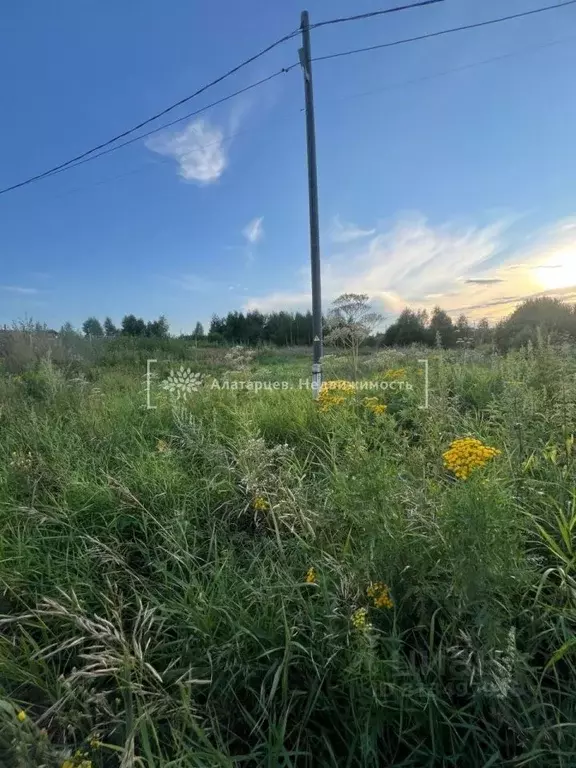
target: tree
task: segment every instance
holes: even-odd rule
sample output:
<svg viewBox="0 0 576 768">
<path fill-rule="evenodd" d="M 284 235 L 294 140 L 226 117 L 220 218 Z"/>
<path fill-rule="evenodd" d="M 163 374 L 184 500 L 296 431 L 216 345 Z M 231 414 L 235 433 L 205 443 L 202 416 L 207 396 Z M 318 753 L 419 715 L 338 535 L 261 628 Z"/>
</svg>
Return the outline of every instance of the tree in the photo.
<svg viewBox="0 0 576 768">
<path fill-rule="evenodd" d="M 168 322 L 165 316 L 161 314 L 160 318 L 152 322 L 148 322 L 146 325 L 146 336 L 150 337 L 159 338 L 165 338 L 168 336 L 169 326 Z"/>
<path fill-rule="evenodd" d="M 104 329 L 104 333 L 107 338 L 112 338 L 118 335 L 118 330 L 114 324 L 110 317 L 106 317 L 104 323 L 103 327 Z"/>
<path fill-rule="evenodd" d="M 197 340 L 203 338 L 204 336 L 204 330 L 203 326 L 201 322 L 197 322 L 194 331 L 192 335 L 193 338 Z"/>
<path fill-rule="evenodd" d="M 122 323 L 122 327 L 121 331 L 123 335 L 134 336 L 132 337 L 144 336 L 146 331 L 146 324 L 143 319 L 139 318 L 132 314 L 124 316 Z"/>
<path fill-rule="evenodd" d="M 402 312 L 394 324 L 390 325 L 386 330 L 384 334 L 383 341 L 385 345 L 390 346 L 396 345 L 401 346 L 406 346 L 419 343 L 424 344 L 429 344 L 430 340 L 425 325 L 427 318 L 427 314 L 425 310 L 417 313 L 406 307 Z"/>
<path fill-rule="evenodd" d="M 355 377 L 358 365 L 359 348 L 382 319 L 382 315 L 372 311 L 369 301 L 369 296 L 365 294 L 346 293 L 341 295 L 333 301 L 327 320 L 327 326 L 326 343 L 340 346 L 349 351 L 352 357 Z"/>
<path fill-rule="evenodd" d="M 535 299 L 528 299 L 515 309 L 509 317 L 498 324 L 495 330 L 495 340 L 499 348 L 505 351 L 509 349 L 521 346 L 530 340 L 535 344 L 539 334 L 553 341 L 576 338 L 576 316 L 573 310 L 573 306 L 555 298 L 547 297 L 540 297 Z"/>
<path fill-rule="evenodd" d="M 99 320 L 95 317 L 90 317 L 86 320 L 85 320 L 82 326 L 82 330 L 85 336 L 89 338 L 98 338 L 103 336 L 104 332 L 101 324 Z"/>
<path fill-rule="evenodd" d="M 446 312 L 438 306 L 434 308 L 429 325 L 429 331 L 431 343 L 436 343 L 436 340 L 439 339 L 441 346 L 445 348 L 455 347 L 456 343 L 456 330 L 451 319 Z"/>
</svg>

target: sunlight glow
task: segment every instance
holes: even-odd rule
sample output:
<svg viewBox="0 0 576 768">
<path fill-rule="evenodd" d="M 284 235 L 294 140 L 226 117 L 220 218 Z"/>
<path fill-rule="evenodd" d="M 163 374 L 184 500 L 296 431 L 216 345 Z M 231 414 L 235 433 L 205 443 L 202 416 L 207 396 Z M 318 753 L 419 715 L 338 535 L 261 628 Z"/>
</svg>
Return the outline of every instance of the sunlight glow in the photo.
<svg viewBox="0 0 576 768">
<path fill-rule="evenodd" d="M 571 247 L 555 252 L 542 266 L 536 267 L 532 270 L 534 277 L 544 290 L 556 289 L 576 285 L 576 247 Z"/>
</svg>

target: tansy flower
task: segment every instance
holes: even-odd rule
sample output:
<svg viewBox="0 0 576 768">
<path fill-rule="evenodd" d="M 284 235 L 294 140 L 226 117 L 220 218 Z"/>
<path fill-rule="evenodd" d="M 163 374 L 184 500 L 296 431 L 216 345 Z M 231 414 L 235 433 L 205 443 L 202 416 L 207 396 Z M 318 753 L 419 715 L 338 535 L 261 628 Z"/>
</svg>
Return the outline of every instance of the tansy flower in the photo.
<svg viewBox="0 0 576 768">
<path fill-rule="evenodd" d="M 444 463 L 444 467 L 449 470 L 459 479 L 466 479 L 474 469 L 484 466 L 488 461 L 497 456 L 500 455 L 501 451 L 483 444 L 480 440 L 471 437 L 455 439 L 450 445 L 448 450 L 443 455 Z"/>
<path fill-rule="evenodd" d="M 371 625 L 367 621 L 367 616 L 368 612 L 365 607 L 361 607 L 354 611 L 351 618 L 352 625 L 358 630 L 363 631 L 371 628 Z"/>
<path fill-rule="evenodd" d="M 346 402 L 346 397 L 355 393 L 356 388 L 353 382 L 342 380 L 325 381 L 321 386 L 317 400 L 320 412 L 327 412 L 332 406 L 340 405 Z"/>
<path fill-rule="evenodd" d="M 26 711 L 20 710 L 17 715 L 17 719 L 21 722 L 23 722 L 26 720 L 27 716 L 25 712 Z"/>
<path fill-rule="evenodd" d="M 363 403 L 366 408 L 376 415 L 381 415 L 386 412 L 387 406 L 379 402 L 377 397 L 367 397 L 363 399 Z"/>
<path fill-rule="evenodd" d="M 376 608 L 393 608 L 393 602 L 390 593 L 389 587 L 385 584 L 381 582 L 375 582 L 370 584 L 367 590 L 367 596 L 371 598 Z"/>
<path fill-rule="evenodd" d="M 317 582 L 317 575 L 316 571 L 314 567 L 310 567 L 307 572 L 305 580 L 307 584 L 316 584 Z"/>
<path fill-rule="evenodd" d="M 254 500 L 253 504 L 253 508 L 257 511 L 263 512 L 269 509 L 269 503 L 263 497 L 259 496 Z"/>
</svg>

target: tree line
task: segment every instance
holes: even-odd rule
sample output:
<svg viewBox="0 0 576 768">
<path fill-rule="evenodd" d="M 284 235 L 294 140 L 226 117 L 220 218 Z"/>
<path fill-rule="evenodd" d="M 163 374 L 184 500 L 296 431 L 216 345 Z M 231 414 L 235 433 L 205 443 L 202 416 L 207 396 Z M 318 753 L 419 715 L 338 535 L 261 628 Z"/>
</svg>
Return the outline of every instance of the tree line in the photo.
<svg viewBox="0 0 576 768">
<path fill-rule="evenodd" d="M 576 342 L 576 306 L 555 298 L 541 297 L 524 301 L 507 317 L 492 326 L 486 318 L 471 322 L 464 313 L 454 319 L 439 306 L 431 312 L 407 308 L 383 331 L 374 328 L 374 323 L 364 322 L 371 315 L 367 295 L 345 294 L 334 302 L 323 322 L 327 344 L 333 337 L 336 343 L 359 343 L 372 347 L 420 344 L 447 348 L 472 347 L 489 344 L 502 351 L 519 347 L 543 335 L 554 341 L 565 340 Z M 253 310 L 248 312 L 232 311 L 222 317 L 213 315 L 207 333 L 199 321 L 192 334 L 182 334 L 182 339 L 201 341 L 207 344 L 310 346 L 313 341 L 312 312 L 274 312 L 266 314 Z M 102 323 L 95 317 L 88 318 L 82 325 L 84 336 L 92 338 L 136 337 L 165 338 L 169 337 L 169 324 L 164 316 L 150 322 L 129 313 L 124 316 L 118 328 L 108 316 Z M 66 323 L 60 333 L 73 332 L 72 326 Z"/>
</svg>

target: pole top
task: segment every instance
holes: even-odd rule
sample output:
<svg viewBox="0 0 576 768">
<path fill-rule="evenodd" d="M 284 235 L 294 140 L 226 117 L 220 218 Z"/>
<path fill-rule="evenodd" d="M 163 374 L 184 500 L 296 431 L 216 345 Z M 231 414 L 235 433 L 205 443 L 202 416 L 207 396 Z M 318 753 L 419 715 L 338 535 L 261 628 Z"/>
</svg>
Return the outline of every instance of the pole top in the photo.
<svg viewBox="0 0 576 768">
<path fill-rule="evenodd" d="M 309 26 L 309 14 L 307 10 L 305 10 L 301 12 L 301 28 L 305 28 Z"/>
</svg>

